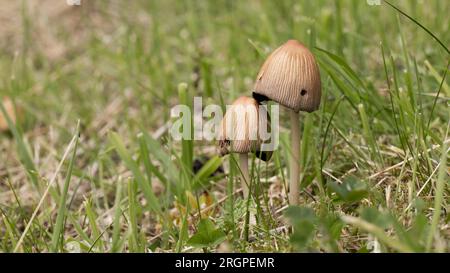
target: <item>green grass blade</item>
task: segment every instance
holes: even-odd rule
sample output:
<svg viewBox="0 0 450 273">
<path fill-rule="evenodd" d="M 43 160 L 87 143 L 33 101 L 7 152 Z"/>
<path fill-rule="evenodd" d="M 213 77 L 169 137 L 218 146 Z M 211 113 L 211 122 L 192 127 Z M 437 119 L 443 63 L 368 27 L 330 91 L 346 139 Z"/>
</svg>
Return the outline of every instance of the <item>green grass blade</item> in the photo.
<svg viewBox="0 0 450 273">
<path fill-rule="evenodd" d="M 126 165 L 132 172 L 139 186 L 142 190 L 147 201 L 150 209 L 160 214 L 161 210 L 159 202 L 157 198 L 153 192 L 151 185 L 145 178 L 139 167 L 128 152 L 122 140 L 118 134 L 113 132 L 110 136 L 110 141 L 114 146 L 119 155 Z"/>
<path fill-rule="evenodd" d="M 76 139 L 72 154 L 72 157 L 69 163 L 68 169 L 66 175 L 63 188 L 59 202 L 59 207 L 57 217 L 52 236 L 51 245 L 51 252 L 57 252 L 59 248 L 60 250 L 59 243 L 60 238 L 63 239 L 65 218 L 67 209 L 66 206 L 67 197 L 69 186 L 71 180 L 72 172 L 75 160 L 78 145 L 79 137 L 79 129 L 80 123 L 79 120 L 75 134 Z"/>
<path fill-rule="evenodd" d="M 182 162 L 186 168 L 190 170 L 192 169 L 193 155 L 193 142 L 192 138 L 193 134 L 193 125 L 192 123 L 193 121 L 191 117 L 188 117 L 191 119 L 189 125 L 190 123 L 191 128 L 187 129 L 188 128 L 183 128 L 183 130 L 190 130 L 190 139 L 183 139 L 182 142 L 182 151 L 181 158 Z M 180 103 L 187 106 L 192 110 L 191 103 L 188 92 L 188 87 L 186 83 L 181 83 L 178 87 L 178 92 Z"/>
<path fill-rule="evenodd" d="M 9 115 L 4 107 L 3 103 L 4 102 L 0 101 L 0 112 L 5 118 L 7 122 L 9 128 L 14 137 L 17 144 L 18 154 L 22 164 L 26 170 L 29 177 L 34 187 L 40 191 L 39 178 L 38 171 L 33 162 L 32 157 L 20 131 L 16 126 Z"/>
<path fill-rule="evenodd" d="M 115 208 L 113 224 L 112 243 L 111 253 L 112 252 L 114 253 L 120 251 L 119 239 L 121 227 L 120 225 L 120 221 L 122 214 L 121 204 L 122 190 L 122 181 L 120 178 L 117 182 L 115 199 L 114 206 Z"/>
<path fill-rule="evenodd" d="M 129 204 L 128 209 L 129 217 L 128 222 L 129 220 L 129 251 L 132 252 L 138 252 L 139 248 L 139 240 L 137 220 L 138 214 L 137 216 L 137 211 L 136 190 L 135 183 L 131 179 L 128 184 L 128 196 Z"/>
<path fill-rule="evenodd" d="M 400 13 L 409 19 L 424 30 L 440 44 L 442 48 L 444 48 L 448 55 L 449 53 L 450 55 L 450 51 L 438 37 L 432 33 L 429 29 L 424 26 L 419 22 L 418 21 L 407 14 L 394 5 L 389 2 L 385 0 L 383 1 Z"/>
<path fill-rule="evenodd" d="M 147 174 L 147 178 L 150 182 L 151 181 L 151 177 L 153 173 L 166 187 L 168 182 L 167 179 L 150 160 L 148 148 L 145 142 L 145 140 L 141 132 L 138 136 L 140 152 L 140 158 L 143 162 Z"/>
<path fill-rule="evenodd" d="M 378 158 L 380 163 L 384 162 L 380 154 L 372 131 L 370 127 L 368 118 L 363 104 L 359 104 L 358 107 L 359 112 L 363 128 L 364 135 L 368 144 L 370 148 L 371 153 L 371 157 L 373 160 L 377 158 Z"/>
<path fill-rule="evenodd" d="M 89 224 L 91 232 L 91 238 L 95 238 L 90 248 L 93 249 L 94 245 L 98 242 L 99 250 L 101 253 L 103 250 L 103 241 L 98 239 L 101 235 L 101 233 L 97 224 L 97 218 L 96 214 L 92 208 L 92 201 L 91 199 L 87 199 L 84 203 L 86 212 L 87 219 L 89 220 Z"/>
<path fill-rule="evenodd" d="M 193 179 L 193 181 L 195 181 L 193 186 L 193 190 L 197 189 L 203 186 L 208 182 L 208 178 L 221 166 L 222 162 L 222 158 L 218 156 L 214 156 L 205 163 L 202 167 L 196 174 Z"/>
<path fill-rule="evenodd" d="M 427 125 L 426 132 L 430 131 L 429 130 L 429 128 L 435 107 L 444 83 L 445 83 L 445 79 L 447 75 L 447 73 L 449 69 L 450 63 L 450 58 L 449 61 L 448 60 L 447 65 L 443 77 L 442 75 L 442 80 L 441 82 L 435 98 L 433 102 L 433 104 L 430 115 Z"/>
<path fill-rule="evenodd" d="M 372 234 L 385 244 L 394 249 L 400 252 L 405 252 L 409 253 L 414 251 L 409 246 L 404 244 L 397 239 L 388 236 L 383 229 L 377 226 L 362 219 L 351 216 L 345 215 L 340 218 L 346 223 L 355 226 L 364 230 Z"/>
<path fill-rule="evenodd" d="M 448 143 L 444 142 L 442 146 L 442 153 L 440 161 L 440 166 L 438 172 L 438 178 L 436 184 L 435 196 L 434 203 L 434 208 L 431 226 L 427 239 L 426 246 L 426 252 L 430 251 L 433 240 L 437 229 L 441 214 L 442 205 L 445 186 L 449 187 L 449 181 L 447 171 L 448 165 L 447 167 L 448 147 Z"/>
</svg>

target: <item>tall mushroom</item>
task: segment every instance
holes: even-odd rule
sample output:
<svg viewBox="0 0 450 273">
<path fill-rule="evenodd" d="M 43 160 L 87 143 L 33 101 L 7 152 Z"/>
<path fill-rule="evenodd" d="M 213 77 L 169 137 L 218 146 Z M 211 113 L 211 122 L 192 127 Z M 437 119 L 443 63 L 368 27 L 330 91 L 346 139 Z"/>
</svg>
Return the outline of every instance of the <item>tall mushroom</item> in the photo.
<svg viewBox="0 0 450 273">
<path fill-rule="evenodd" d="M 248 186 L 250 182 L 250 178 L 248 168 L 248 153 L 254 153 L 262 160 L 268 161 L 273 153 L 269 151 L 261 151 L 261 147 L 263 143 L 259 129 L 268 125 L 268 113 L 259 104 L 255 99 L 248 97 L 240 97 L 228 108 L 218 130 L 219 152 L 221 156 L 230 153 L 239 153 L 239 166 L 242 174 L 241 181 L 245 199 L 249 196 L 249 191 Z"/>
<path fill-rule="evenodd" d="M 321 98 L 321 85 L 319 68 L 314 56 L 309 49 L 299 42 L 295 40 L 290 40 L 271 53 L 262 66 L 259 72 L 254 86 L 253 97 L 259 102 L 267 100 L 272 100 L 288 108 L 290 113 L 291 131 L 291 145 L 292 153 L 290 159 L 289 201 L 291 205 L 297 205 L 299 196 L 299 184 L 300 162 L 299 164 L 300 145 L 299 111 L 313 112 L 318 109 Z"/>
</svg>

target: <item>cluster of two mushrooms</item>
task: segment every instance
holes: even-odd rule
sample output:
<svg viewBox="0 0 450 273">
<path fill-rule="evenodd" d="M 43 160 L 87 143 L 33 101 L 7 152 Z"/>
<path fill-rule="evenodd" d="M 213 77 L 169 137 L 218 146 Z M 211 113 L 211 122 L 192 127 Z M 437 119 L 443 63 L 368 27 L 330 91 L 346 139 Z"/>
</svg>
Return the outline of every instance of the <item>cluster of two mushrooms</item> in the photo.
<svg viewBox="0 0 450 273">
<path fill-rule="evenodd" d="M 242 175 L 242 185 L 245 197 L 248 197 L 248 186 L 250 178 L 248 172 L 248 153 L 253 152 L 261 159 L 266 161 L 270 159 L 271 153 L 267 152 L 260 152 L 260 147 L 263 143 L 259 137 L 254 138 L 258 133 L 260 126 L 268 125 L 269 119 L 268 114 L 259 114 L 260 102 L 271 100 L 287 108 L 290 116 L 291 130 L 291 137 L 289 194 L 289 203 L 297 206 L 299 197 L 300 157 L 300 142 L 299 111 L 313 112 L 318 109 L 321 98 L 321 85 L 319 69 L 313 54 L 302 44 L 295 40 L 289 40 L 270 54 L 262 66 L 256 80 L 253 91 L 253 98 L 247 97 L 241 97 L 235 101 L 225 114 L 218 137 L 221 155 L 231 152 L 240 153 L 240 167 Z M 241 112 L 236 110 L 237 106 L 247 105 L 247 111 Z M 230 135 L 226 133 L 232 126 L 234 134 Z M 255 111 L 248 111 L 248 107 L 253 108 Z M 233 123 L 239 120 L 244 122 Z M 254 139 L 245 139 L 252 136 Z M 241 137 L 236 141 L 236 136 Z M 233 120 L 227 122 L 231 118 Z"/>
</svg>

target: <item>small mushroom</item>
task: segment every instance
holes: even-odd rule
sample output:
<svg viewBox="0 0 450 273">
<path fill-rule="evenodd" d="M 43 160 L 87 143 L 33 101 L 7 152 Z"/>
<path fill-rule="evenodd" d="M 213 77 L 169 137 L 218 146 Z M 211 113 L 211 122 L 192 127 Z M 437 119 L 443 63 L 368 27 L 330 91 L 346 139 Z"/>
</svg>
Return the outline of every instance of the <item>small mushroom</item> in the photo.
<svg viewBox="0 0 450 273">
<path fill-rule="evenodd" d="M 248 97 L 240 97 L 228 108 L 222 121 L 218 132 L 219 152 L 221 156 L 230 153 L 239 153 L 239 165 L 242 175 L 241 182 L 245 198 L 249 197 L 249 192 L 248 185 L 250 182 L 248 167 L 248 153 L 255 153 L 257 157 L 264 161 L 268 161 L 272 155 L 272 151 L 261 151 L 261 147 L 264 142 L 261 138 L 259 129 L 262 126 L 268 126 L 269 122 L 269 117 L 264 108 L 260 108 L 260 104 L 255 99 Z"/>
<path fill-rule="evenodd" d="M 300 144 L 299 111 L 313 112 L 319 108 L 321 97 L 321 84 L 319 68 L 314 56 L 309 49 L 299 42 L 295 40 L 290 40 L 271 53 L 262 66 L 258 75 L 254 86 L 253 97 L 260 102 L 267 100 L 272 100 L 289 109 L 291 126 L 291 144 L 292 154 L 290 158 L 290 169 L 289 200 L 291 205 L 297 205 L 299 196 L 299 178 L 300 168 L 299 164 Z"/>
</svg>

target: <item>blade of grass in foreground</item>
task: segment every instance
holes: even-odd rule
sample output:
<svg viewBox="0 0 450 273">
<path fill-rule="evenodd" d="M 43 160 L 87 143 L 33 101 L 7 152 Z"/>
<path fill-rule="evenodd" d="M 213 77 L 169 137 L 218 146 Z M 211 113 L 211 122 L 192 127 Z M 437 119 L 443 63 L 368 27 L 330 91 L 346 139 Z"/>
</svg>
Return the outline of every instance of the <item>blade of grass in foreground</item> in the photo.
<svg viewBox="0 0 450 273">
<path fill-rule="evenodd" d="M 56 180 L 57 175 L 59 172 L 64 162 L 76 140 L 78 136 L 79 135 L 75 135 L 72 139 L 67 148 L 56 170 L 46 188 L 41 198 L 30 219 L 15 247 L 14 248 L 13 252 L 17 252 L 19 249 L 34 220 L 47 195 L 48 195 L 50 188 L 52 187 Z"/>
<path fill-rule="evenodd" d="M 374 161 L 377 156 L 380 162 L 383 166 L 383 160 L 378 148 L 376 144 L 376 141 L 373 133 L 369 125 L 369 121 L 365 110 L 364 103 L 363 105 L 362 103 L 358 105 L 358 108 L 362 125 L 363 127 L 363 132 L 367 142 L 368 142 L 370 148 L 372 161 L 373 159 Z"/>
<path fill-rule="evenodd" d="M 176 187 L 181 187 L 178 183 L 174 183 L 179 180 L 176 175 L 179 171 L 169 156 L 167 156 L 167 152 L 162 146 L 160 142 L 156 140 L 151 136 L 148 133 L 144 128 L 141 128 L 141 132 L 139 137 L 142 137 L 147 146 L 149 152 L 151 151 L 152 158 L 156 159 L 162 166 L 165 174 L 167 178 L 164 180 L 171 182 Z M 168 187 L 170 185 L 164 185 Z M 181 193 L 184 194 L 184 191 Z"/>
<path fill-rule="evenodd" d="M 136 162 L 132 158 L 128 152 L 123 142 L 117 133 L 112 133 L 110 136 L 110 141 L 114 146 L 117 152 L 124 162 L 126 164 L 127 168 L 131 170 L 139 186 L 142 190 L 151 210 L 160 213 L 161 209 L 157 198 L 153 192 L 150 182 L 146 180 L 144 176 Z"/>
<path fill-rule="evenodd" d="M 350 224 L 356 227 L 364 230 L 372 234 L 378 238 L 382 242 L 388 246 L 400 252 L 407 252 L 409 253 L 413 251 L 409 246 L 404 244 L 398 240 L 390 237 L 386 235 L 385 231 L 379 227 L 362 219 L 348 215 L 344 215 L 340 217 L 345 223 Z"/>
<path fill-rule="evenodd" d="M 116 189 L 115 204 L 115 210 L 113 224 L 112 245 L 111 253 L 112 252 L 118 252 L 120 249 L 119 243 L 120 227 L 120 218 L 122 214 L 122 211 L 120 205 L 121 201 L 122 187 L 122 180 L 119 178 Z"/>
<path fill-rule="evenodd" d="M 73 226 L 79 237 L 81 239 L 86 243 L 90 245 L 93 245 L 94 241 L 88 235 L 84 229 L 83 226 L 81 226 L 77 217 L 80 216 L 78 217 L 82 218 L 86 216 L 76 215 L 75 215 L 71 213 L 68 214 L 68 219 L 71 225 Z"/>
<path fill-rule="evenodd" d="M 183 166 L 186 171 L 179 171 L 180 178 L 181 183 L 182 182 L 184 189 L 189 189 L 191 185 L 190 186 L 191 179 L 192 181 L 192 176 L 191 172 L 193 163 L 193 143 L 192 139 L 193 133 L 193 121 L 191 117 L 189 117 L 189 123 L 186 125 L 190 127 L 185 129 L 183 124 L 183 131 L 189 132 L 189 139 L 182 139 L 181 144 L 182 148 L 181 159 L 182 168 L 180 169 L 183 170 Z M 180 104 L 188 107 L 192 110 L 189 93 L 188 91 L 188 87 L 186 83 L 180 83 L 178 86 L 178 93 Z"/>
<path fill-rule="evenodd" d="M 429 252 L 433 241 L 434 235 L 436 231 L 439 221 L 440 217 L 444 190 L 446 182 L 448 185 L 448 180 L 446 179 L 447 175 L 446 171 L 447 169 L 448 142 L 444 142 L 443 144 L 441 160 L 440 161 L 440 165 L 436 187 L 433 217 L 432 218 L 431 227 L 428 235 L 426 247 L 426 252 Z"/>
<path fill-rule="evenodd" d="M 449 61 L 448 60 L 447 65 L 443 77 L 442 75 L 442 80 L 439 86 L 439 88 L 435 98 L 433 104 L 428 122 L 427 124 L 426 131 L 427 133 L 429 130 L 429 129 L 433 114 L 435 107 L 444 83 L 445 83 L 445 79 L 447 75 L 448 69 L 450 65 L 450 58 Z"/>
<path fill-rule="evenodd" d="M 383 1 L 393 8 L 406 17 L 412 21 L 424 30 L 431 36 L 445 49 L 448 54 L 450 54 L 450 51 L 438 37 L 434 35 L 431 31 L 416 20 L 401 10 L 400 9 L 389 2 L 385 0 Z"/>
<path fill-rule="evenodd" d="M 104 251 L 103 242 L 100 238 L 102 235 L 96 221 L 98 217 L 92 207 L 92 199 L 86 199 L 84 203 L 87 219 L 88 219 L 91 232 L 91 237 L 95 239 L 94 240 L 88 252 L 92 252 L 90 251 L 94 249 L 94 247 L 98 242 L 99 252 L 103 252 Z"/>
<path fill-rule="evenodd" d="M 234 186 L 235 176 L 235 167 L 232 163 L 231 165 L 231 160 L 229 160 L 230 163 L 228 179 L 227 180 L 226 190 L 228 198 L 226 202 L 225 209 L 225 214 L 226 220 L 229 224 L 230 226 L 231 234 L 232 234 L 230 243 L 234 243 L 234 240 L 237 238 L 238 234 L 236 228 L 235 217 L 234 213 L 235 207 Z"/>
<path fill-rule="evenodd" d="M 2 217 L 3 219 L 4 225 L 6 229 L 6 232 L 4 233 L 4 237 L 3 241 L 7 241 L 9 236 L 9 238 L 14 246 L 17 242 L 15 238 L 16 238 L 16 231 L 13 226 L 12 221 L 11 221 L 6 213 L 0 208 L 0 213 L 4 216 Z"/>
<path fill-rule="evenodd" d="M 72 153 L 72 157 L 70 161 L 66 176 L 62 193 L 60 199 L 59 207 L 56 222 L 52 236 L 51 247 L 51 252 L 57 252 L 58 249 L 59 239 L 63 238 L 64 228 L 63 224 L 65 223 L 66 201 L 70 182 L 78 145 L 79 137 L 79 130 L 80 122 L 78 122 L 77 127 L 75 134 L 76 139 L 75 140 L 75 145 Z"/>
<path fill-rule="evenodd" d="M 178 241 L 176 245 L 176 252 L 179 253 L 181 252 L 184 244 L 188 237 L 189 237 L 188 232 L 189 225 L 188 220 L 188 218 L 190 214 L 190 207 L 189 202 L 187 202 L 186 209 L 186 211 L 183 215 L 181 222 L 181 226 L 180 228 Z"/>
<path fill-rule="evenodd" d="M 40 188 L 38 180 L 39 175 L 37 169 L 34 164 L 32 158 L 28 149 L 24 141 L 21 133 L 16 126 L 9 115 L 4 107 L 3 102 L 0 101 L 0 112 L 5 118 L 7 122 L 9 128 L 17 144 L 18 154 L 21 162 L 26 170 L 29 177 L 34 187 L 40 192 Z"/>
<path fill-rule="evenodd" d="M 168 181 L 166 177 L 164 177 L 164 176 L 152 162 L 149 157 L 149 150 L 146 143 L 142 133 L 139 133 L 137 137 L 139 141 L 140 153 L 140 158 L 142 161 L 145 167 L 145 172 L 146 170 L 148 180 L 151 181 L 152 174 L 154 174 L 164 185 L 166 188 L 168 185 Z"/>
<path fill-rule="evenodd" d="M 139 250 L 139 240 L 138 231 L 137 219 L 136 196 L 136 188 L 135 184 L 133 180 L 129 180 L 128 186 L 129 214 L 129 251 L 132 252 L 138 252 Z"/>
<path fill-rule="evenodd" d="M 159 162 L 161 171 L 164 175 L 166 179 L 167 183 L 165 185 L 167 193 L 174 193 L 176 197 L 179 201 L 185 200 L 185 189 L 183 184 L 179 182 L 179 178 L 178 173 L 183 171 L 186 172 L 186 168 L 179 169 L 171 158 L 168 154 L 172 154 L 171 151 L 167 151 L 161 143 L 161 142 L 156 140 L 143 128 L 141 128 L 141 135 L 148 149 L 151 153 L 152 158 Z M 176 154 L 173 155 L 176 156 Z"/>
</svg>

